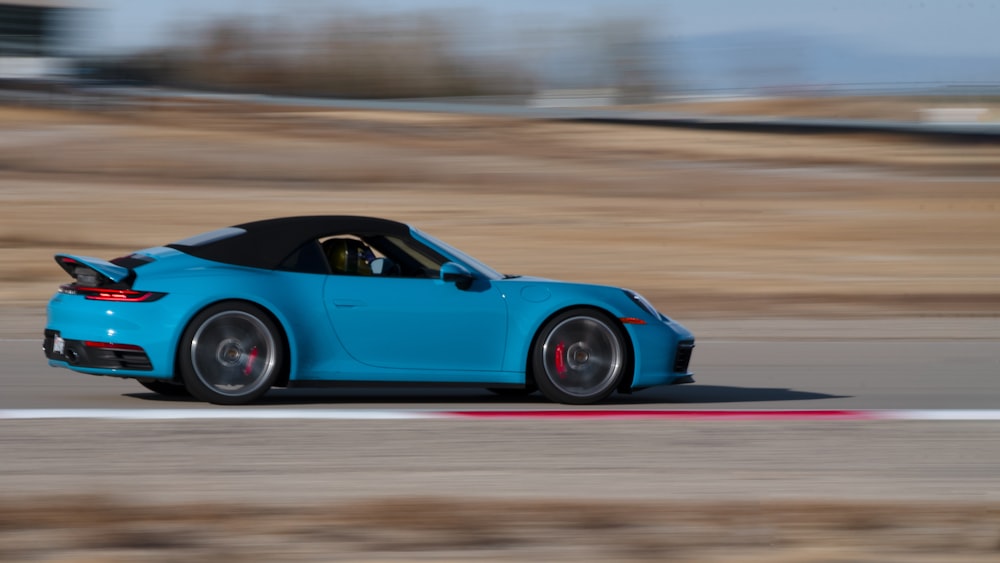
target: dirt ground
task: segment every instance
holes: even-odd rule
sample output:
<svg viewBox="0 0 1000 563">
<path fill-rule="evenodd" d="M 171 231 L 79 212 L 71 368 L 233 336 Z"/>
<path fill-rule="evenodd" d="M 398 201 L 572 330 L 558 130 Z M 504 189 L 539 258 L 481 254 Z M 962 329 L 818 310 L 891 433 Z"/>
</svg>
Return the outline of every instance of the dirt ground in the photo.
<svg viewBox="0 0 1000 563">
<path fill-rule="evenodd" d="M 758 317 L 848 318 L 997 316 L 1000 305 L 1000 145 L 950 144 L 866 136 L 796 136 L 659 129 L 431 114 L 236 107 L 210 103 L 71 111 L 0 107 L 0 312 L 37 311 L 66 276 L 51 260 L 56 251 L 109 258 L 226 225 L 292 214 L 369 214 L 412 222 L 503 271 L 626 286 L 642 292 L 678 319 Z M 132 505 L 121 499 L 59 496 L 0 501 L 0 560 L 95 561 L 317 561 L 333 559 L 367 561 L 657 560 L 728 561 L 996 561 L 1000 547 L 1000 511 L 995 505 L 794 503 L 644 505 L 607 503 L 562 504 L 441 499 L 387 499 L 342 506 L 280 508 L 237 505 Z"/>
<path fill-rule="evenodd" d="M 138 506 L 107 497 L 61 497 L 6 503 L 0 511 L 0 561 L 40 560 L 70 563 L 145 561 L 366 561 L 389 562 L 442 561 L 579 561 L 824 562 L 872 561 L 889 562 L 994 562 L 1000 553 L 1000 508 L 995 505 L 947 506 L 795 502 L 739 503 L 617 503 L 521 501 L 490 501 L 420 498 L 375 500 L 334 506 L 289 507 L 234 505 L 186 505 Z"/>
</svg>

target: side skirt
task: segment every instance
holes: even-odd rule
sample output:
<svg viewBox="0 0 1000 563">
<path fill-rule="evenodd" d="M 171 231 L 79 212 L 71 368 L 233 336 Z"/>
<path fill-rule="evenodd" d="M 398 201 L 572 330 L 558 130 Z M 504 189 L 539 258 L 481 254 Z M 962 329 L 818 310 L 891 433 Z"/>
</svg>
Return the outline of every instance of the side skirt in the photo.
<svg viewBox="0 0 1000 563">
<path fill-rule="evenodd" d="M 286 388 L 332 388 L 343 387 L 406 388 L 509 388 L 514 389 L 525 388 L 524 384 L 473 382 L 475 383 L 447 382 L 428 382 L 394 381 L 343 380 L 293 380 L 287 384 Z"/>
</svg>

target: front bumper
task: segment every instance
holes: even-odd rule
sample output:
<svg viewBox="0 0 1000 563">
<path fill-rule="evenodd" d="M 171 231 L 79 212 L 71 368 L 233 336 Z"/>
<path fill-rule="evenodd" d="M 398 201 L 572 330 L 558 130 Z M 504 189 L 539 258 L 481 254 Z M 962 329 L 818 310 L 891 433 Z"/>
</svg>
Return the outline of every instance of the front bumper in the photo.
<svg viewBox="0 0 1000 563">
<path fill-rule="evenodd" d="M 643 325 L 627 325 L 634 346 L 635 356 L 634 376 L 630 387 L 634 390 L 661 385 L 674 385 L 694 382 L 690 368 L 690 363 L 695 345 L 694 335 L 680 324 L 672 321 L 664 321 L 660 323 L 651 323 Z"/>
<path fill-rule="evenodd" d="M 685 374 L 689 373 L 689 366 L 693 351 L 695 347 L 695 342 L 692 340 L 684 340 L 677 343 L 675 351 L 673 366 L 673 373 Z"/>
</svg>

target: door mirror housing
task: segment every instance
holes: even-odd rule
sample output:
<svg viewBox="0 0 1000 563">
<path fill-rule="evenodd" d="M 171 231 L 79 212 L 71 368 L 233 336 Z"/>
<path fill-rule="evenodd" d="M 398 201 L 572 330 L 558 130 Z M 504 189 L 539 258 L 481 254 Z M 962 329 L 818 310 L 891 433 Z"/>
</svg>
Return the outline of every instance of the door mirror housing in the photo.
<svg viewBox="0 0 1000 563">
<path fill-rule="evenodd" d="M 394 263 L 391 259 L 384 257 L 372 259 L 369 265 L 374 276 L 393 276 L 398 275 L 399 269 L 398 265 Z"/>
<path fill-rule="evenodd" d="M 458 289 L 465 290 L 470 288 L 475 278 L 469 270 L 460 264 L 453 262 L 447 262 L 440 267 L 440 279 L 446 283 L 454 283 Z"/>
</svg>

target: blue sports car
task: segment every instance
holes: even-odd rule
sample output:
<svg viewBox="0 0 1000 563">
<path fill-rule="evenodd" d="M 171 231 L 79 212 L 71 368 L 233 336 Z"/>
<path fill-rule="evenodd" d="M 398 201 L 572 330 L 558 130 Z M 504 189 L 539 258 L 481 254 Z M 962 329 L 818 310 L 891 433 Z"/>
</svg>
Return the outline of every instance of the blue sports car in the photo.
<svg viewBox="0 0 1000 563">
<path fill-rule="evenodd" d="M 75 281 L 61 286 L 49 303 L 43 350 L 50 364 L 89 374 L 133 378 L 152 391 L 166 395 L 188 395 L 217 404 L 244 404 L 259 398 L 272 387 L 391 384 L 437 384 L 484 387 L 504 396 L 540 391 L 553 402 L 589 405 L 613 393 L 694 381 L 688 367 L 694 345 L 692 333 L 657 310 L 639 294 L 625 289 L 500 274 L 467 254 L 408 225 L 384 219 L 349 216 L 307 216 L 265 220 L 228 227 L 111 260 L 60 254 L 54 259 Z"/>
</svg>

